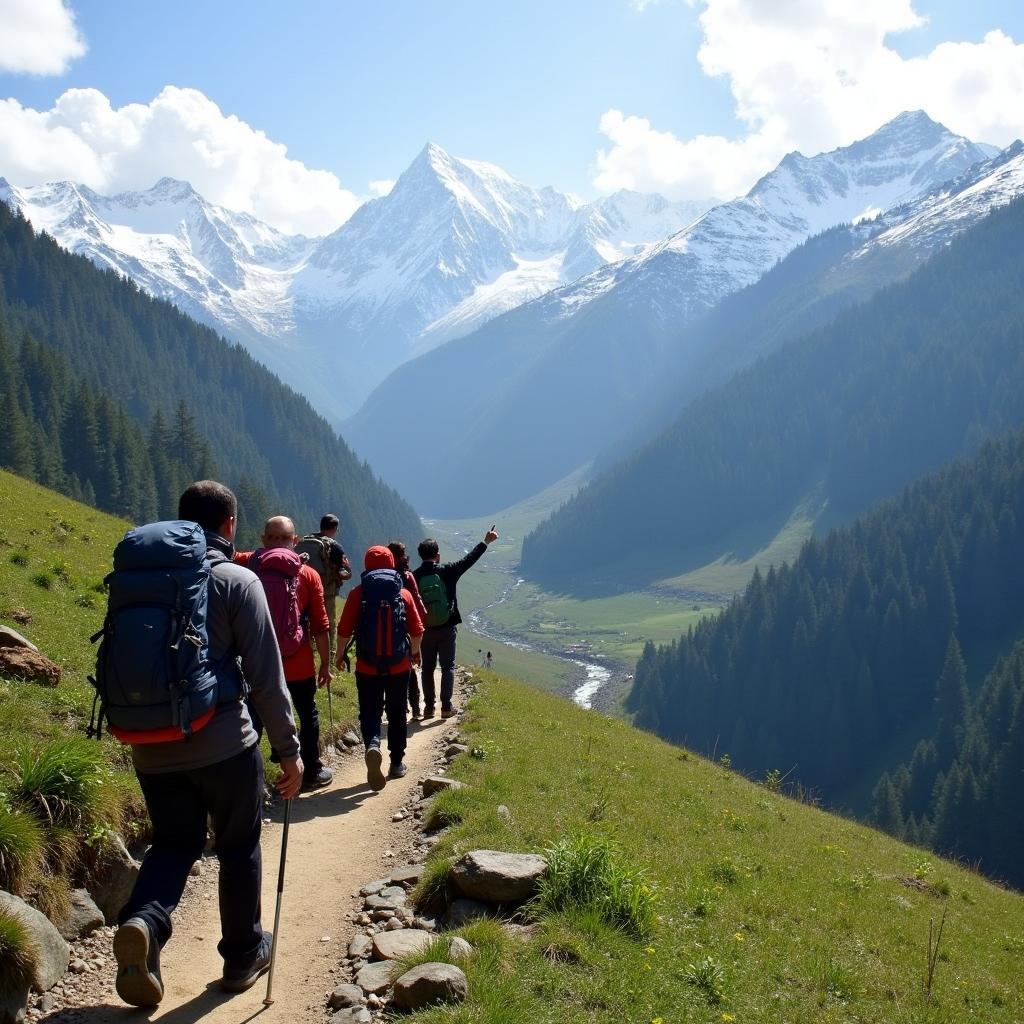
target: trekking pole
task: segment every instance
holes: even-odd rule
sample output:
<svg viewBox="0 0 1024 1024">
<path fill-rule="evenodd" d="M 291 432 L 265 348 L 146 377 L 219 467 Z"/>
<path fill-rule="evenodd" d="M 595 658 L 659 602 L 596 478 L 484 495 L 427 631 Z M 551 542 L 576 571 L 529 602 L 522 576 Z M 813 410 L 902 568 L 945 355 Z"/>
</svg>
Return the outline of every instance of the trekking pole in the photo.
<svg viewBox="0 0 1024 1024">
<path fill-rule="evenodd" d="M 333 747 L 336 743 L 334 731 L 334 718 L 333 713 L 332 690 L 331 684 L 329 681 L 326 687 L 328 698 L 330 729 L 330 743 Z"/>
<path fill-rule="evenodd" d="M 266 1007 L 271 1006 L 274 1001 L 271 994 L 279 935 L 280 921 L 285 872 L 286 858 L 292 798 L 285 801 L 284 822 L 278 880 L 274 926 L 266 996 L 262 1003 Z"/>
</svg>

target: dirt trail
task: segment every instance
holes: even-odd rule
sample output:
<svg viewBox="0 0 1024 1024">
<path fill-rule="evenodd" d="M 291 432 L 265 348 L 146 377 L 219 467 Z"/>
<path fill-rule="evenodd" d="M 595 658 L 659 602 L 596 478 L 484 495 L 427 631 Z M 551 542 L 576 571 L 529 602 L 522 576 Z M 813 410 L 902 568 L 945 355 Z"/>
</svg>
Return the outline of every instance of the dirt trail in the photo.
<svg viewBox="0 0 1024 1024">
<path fill-rule="evenodd" d="M 324 994 L 342 979 L 336 968 L 356 927 L 349 918 L 358 907 L 352 895 L 370 880 L 385 876 L 392 867 L 406 862 L 412 834 L 412 818 L 395 824 L 391 817 L 418 796 L 418 780 L 430 772 L 441 737 L 451 732 L 457 721 L 410 722 L 406 779 L 390 781 L 379 795 L 367 787 L 361 746 L 335 764 L 333 784 L 322 790 L 300 796 L 292 810 L 279 947 L 274 982 L 274 1006 L 264 1009 L 265 975 L 249 992 L 229 997 L 217 985 L 223 963 L 215 950 L 220 934 L 216 887 L 216 859 L 208 859 L 195 893 L 176 912 L 174 936 L 161 955 L 165 1000 L 146 1019 L 167 1024 L 245 1024 L 258 1016 L 261 1022 L 287 1024 L 325 1019 Z M 263 827 L 263 925 L 269 930 L 273 924 L 280 847 L 282 808 L 274 808 L 274 822 Z M 140 1021 L 141 1011 L 120 1005 L 90 1007 L 87 1020 L 98 1023 Z"/>
</svg>

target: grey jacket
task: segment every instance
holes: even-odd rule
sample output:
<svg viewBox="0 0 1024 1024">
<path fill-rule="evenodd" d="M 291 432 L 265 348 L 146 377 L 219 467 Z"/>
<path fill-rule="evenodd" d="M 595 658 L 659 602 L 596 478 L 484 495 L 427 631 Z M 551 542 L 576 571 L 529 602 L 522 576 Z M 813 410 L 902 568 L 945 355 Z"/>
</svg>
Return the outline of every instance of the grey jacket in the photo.
<svg viewBox="0 0 1024 1024">
<path fill-rule="evenodd" d="M 279 649 L 263 588 L 254 572 L 232 562 L 233 546 L 218 534 L 207 533 L 207 560 L 210 567 L 207 622 L 211 659 L 218 660 L 233 654 L 237 657 L 250 692 L 249 698 L 266 727 L 273 748 L 286 758 L 299 754 L 299 745 Z M 132 745 L 133 764 L 139 773 L 156 774 L 199 768 L 223 761 L 256 744 L 258 739 L 245 703 L 238 701 L 219 707 L 211 722 L 188 738 L 176 742 Z"/>
</svg>

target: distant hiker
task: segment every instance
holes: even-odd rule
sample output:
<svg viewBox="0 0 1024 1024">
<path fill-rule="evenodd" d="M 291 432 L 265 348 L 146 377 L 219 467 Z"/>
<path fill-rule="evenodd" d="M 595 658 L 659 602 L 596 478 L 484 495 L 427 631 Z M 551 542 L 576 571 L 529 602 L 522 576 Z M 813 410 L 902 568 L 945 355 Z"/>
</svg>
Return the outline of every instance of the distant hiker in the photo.
<svg viewBox="0 0 1024 1024">
<path fill-rule="evenodd" d="M 298 793 L 304 770 L 267 598 L 255 575 L 231 561 L 237 506 L 234 494 L 222 484 L 207 480 L 192 484 L 181 496 L 177 515 L 184 522 L 163 523 L 130 531 L 115 553 L 115 570 L 110 580 L 112 629 L 101 645 L 98 677 L 113 673 L 142 690 L 152 682 L 146 674 L 127 679 L 134 667 L 165 662 L 170 652 L 142 649 L 157 636 L 165 646 L 168 616 L 175 615 L 176 595 L 188 591 L 191 551 L 200 551 L 198 586 L 183 644 L 177 646 L 178 676 L 190 681 L 181 659 L 198 660 L 208 638 L 208 663 L 218 681 L 216 707 L 191 721 L 191 735 L 182 735 L 180 699 L 161 721 L 152 718 L 148 729 L 135 732 L 118 730 L 116 720 L 126 721 L 126 708 L 110 707 L 107 713 L 113 727 L 132 748 L 132 759 L 152 824 L 152 840 L 132 892 L 120 915 L 112 946 L 117 963 L 116 990 L 123 1000 L 138 1007 L 156 1006 L 164 996 L 159 953 L 172 934 L 171 915 L 180 900 L 192 866 L 202 855 L 210 817 L 220 866 L 219 899 L 222 935 L 217 949 L 225 962 L 220 986 L 228 992 L 246 991 L 269 966 L 272 936 L 261 927 L 261 830 L 264 775 L 257 735 L 242 697 L 244 689 L 263 720 L 281 760 L 280 794 L 287 799 Z M 175 600 L 160 608 L 162 581 L 174 582 Z M 133 589 L 146 600 L 114 607 L 119 595 Z M 116 631 L 119 613 L 135 629 Z"/>
<path fill-rule="evenodd" d="M 328 513 L 321 517 L 319 532 L 303 536 L 294 549 L 299 553 L 308 555 L 310 564 L 320 575 L 329 625 L 330 654 L 333 662 L 334 648 L 336 637 L 336 598 L 343 585 L 352 575 L 350 562 L 337 537 L 340 527 L 340 521 L 336 515 Z"/>
<path fill-rule="evenodd" d="M 262 547 L 256 551 L 235 553 L 235 562 L 249 567 L 259 578 L 265 590 L 281 653 L 285 677 L 300 722 L 299 739 L 305 769 L 302 790 L 310 790 L 329 785 L 333 776 L 320 759 L 320 723 L 315 700 L 317 688 L 329 685 L 332 676 L 328 633 L 329 625 L 319 573 L 311 566 L 305 563 L 293 547 L 298 540 L 292 520 L 284 516 L 275 516 L 266 521 L 261 539 Z M 311 634 L 319 656 L 319 671 L 316 667 L 307 633 Z M 255 724 L 258 733 L 262 731 L 258 717 Z"/>
<path fill-rule="evenodd" d="M 420 655 L 420 640 L 424 627 L 412 595 L 403 585 L 403 578 L 395 569 L 394 557 L 388 547 L 374 546 L 366 551 L 360 583 L 348 594 L 339 624 L 338 663 L 354 635 L 356 646 L 356 677 L 360 724 L 365 750 L 368 784 L 377 792 L 387 783 L 381 769 L 381 741 L 382 713 L 386 710 L 388 720 L 389 778 L 403 778 L 407 771 L 404 759 L 407 741 L 406 707 L 409 671 Z"/>
<path fill-rule="evenodd" d="M 417 549 L 422 562 L 414 572 L 427 613 L 426 626 L 422 647 L 422 673 L 424 701 L 424 719 L 433 718 L 435 711 L 435 694 L 434 671 L 439 660 L 441 668 L 441 714 L 443 718 L 452 717 L 456 712 L 453 703 L 455 672 L 457 626 L 462 620 L 458 606 L 456 588 L 460 577 L 479 560 L 489 545 L 499 538 L 492 525 L 482 542 L 478 544 L 459 561 L 439 565 L 440 553 L 438 542 L 430 537 L 420 542 Z"/>
<path fill-rule="evenodd" d="M 410 560 L 403 542 L 393 541 L 387 545 L 395 560 L 395 568 L 402 577 L 405 587 L 410 593 L 422 621 L 426 621 L 426 609 L 423 604 L 415 578 L 410 570 Z M 421 715 L 420 690 L 416 668 L 414 664 L 409 671 L 408 696 L 410 711 L 412 719 L 419 719 Z"/>
<path fill-rule="evenodd" d="M 493 670 L 493 659 L 492 654 L 489 650 L 486 654 L 485 663 L 485 667 L 489 670 Z"/>
</svg>

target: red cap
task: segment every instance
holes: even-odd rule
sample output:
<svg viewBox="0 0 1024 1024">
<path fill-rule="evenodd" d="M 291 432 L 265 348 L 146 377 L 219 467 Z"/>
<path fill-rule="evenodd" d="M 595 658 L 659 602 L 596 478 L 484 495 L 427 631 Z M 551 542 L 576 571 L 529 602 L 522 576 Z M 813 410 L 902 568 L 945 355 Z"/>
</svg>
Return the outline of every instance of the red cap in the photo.
<svg viewBox="0 0 1024 1024">
<path fill-rule="evenodd" d="M 393 569 L 395 565 L 393 554 L 386 546 L 376 545 L 369 548 L 366 552 L 364 558 L 364 568 L 368 570 L 385 568 L 389 568 Z"/>
</svg>

